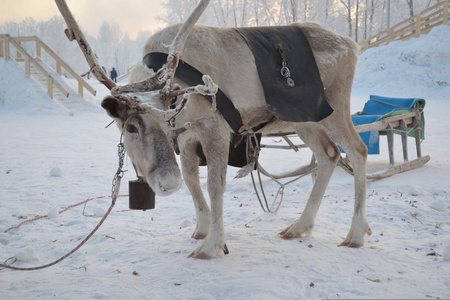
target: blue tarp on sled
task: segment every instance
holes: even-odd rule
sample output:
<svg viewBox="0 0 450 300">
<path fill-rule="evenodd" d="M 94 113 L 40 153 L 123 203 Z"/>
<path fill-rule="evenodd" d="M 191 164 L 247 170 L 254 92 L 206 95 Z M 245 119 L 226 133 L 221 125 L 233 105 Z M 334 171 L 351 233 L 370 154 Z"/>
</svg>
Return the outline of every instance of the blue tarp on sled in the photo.
<svg viewBox="0 0 450 300">
<path fill-rule="evenodd" d="M 386 117 L 408 113 L 415 109 L 422 108 L 425 106 L 425 100 L 420 98 L 393 98 L 374 95 L 370 95 L 370 100 L 367 101 L 362 112 L 360 112 L 352 116 L 352 120 L 355 126 L 377 122 Z M 375 131 L 360 132 L 360 135 L 366 145 L 367 145 L 369 154 L 379 154 L 379 139 L 380 131 Z M 421 133 L 421 138 L 423 138 L 424 124 L 423 114 L 422 112 Z M 414 137 L 414 132 L 411 132 L 407 134 Z"/>
</svg>

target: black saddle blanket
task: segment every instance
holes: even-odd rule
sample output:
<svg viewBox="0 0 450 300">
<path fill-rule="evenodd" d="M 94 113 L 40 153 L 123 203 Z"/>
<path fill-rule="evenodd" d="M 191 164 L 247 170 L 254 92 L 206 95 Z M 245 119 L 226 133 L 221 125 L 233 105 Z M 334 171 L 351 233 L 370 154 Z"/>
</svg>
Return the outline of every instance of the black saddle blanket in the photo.
<svg viewBox="0 0 450 300">
<path fill-rule="evenodd" d="M 325 98 L 323 85 L 317 65 L 308 41 L 301 29 L 295 26 L 272 26 L 268 27 L 235 28 L 246 41 L 254 56 L 257 68 L 264 91 L 267 105 L 276 117 L 285 121 L 301 122 L 310 121 L 319 121 L 330 115 L 333 111 Z M 284 63 L 288 69 L 289 73 L 280 74 Z"/>
</svg>

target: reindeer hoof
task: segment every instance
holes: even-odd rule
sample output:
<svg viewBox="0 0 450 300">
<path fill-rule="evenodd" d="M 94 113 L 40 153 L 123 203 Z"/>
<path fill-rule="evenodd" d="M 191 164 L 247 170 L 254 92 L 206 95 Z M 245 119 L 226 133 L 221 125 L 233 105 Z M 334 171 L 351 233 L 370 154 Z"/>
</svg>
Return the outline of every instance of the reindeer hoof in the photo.
<svg viewBox="0 0 450 300">
<path fill-rule="evenodd" d="M 196 240 L 204 240 L 207 236 L 207 234 L 199 233 L 195 233 L 195 231 L 192 235 L 192 238 Z"/>
<path fill-rule="evenodd" d="M 285 229 L 278 233 L 278 236 L 279 234 L 281 238 L 288 240 L 295 238 L 293 234 L 289 231 L 292 227 L 293 226 L 290 226 L 286 228 Z"/>
<path fill-rule="evenodd" d="M 198 259 L 209 260 L 220 256 L 222 255 L 218 252 L 216 256 L 212 256 L 203 251 L 204 250 L 197 249 L 190 254 L 189 253 L 188 258 L 193 258 Z M 225 255 L 229 254 L 228 246 L 225 244 L 224 245 L 221 249 Z M 219 251 L 221 250 L 219 249 L 218 249 Z"/>
<path fill-rule="evenodd" d="M 363 247 L 364 243 L 364 234 L 366 234 L 370 236 L 372 233 L 371 227 L 367 226 L 365 230 L 366 231 L 356 231 L 351 228 L 349 233 L 344 241 L 337 246 L 341 247 L 342 246 L 352 248 L 359 248 Z"/>
<path fill-rule="evenodd" d="M 289 228 L 287 228 L 282 231 L 278 233 L 278 235 L 283 236 L 285 233 L 286 235 L 286 231 L 287 232 Z"/>
<path fill-rule="evenodd" d="M 342 242 L 342 243 L 338 245 L 338 247 L 342 247 L 342 246 L 350 248 L 359 248 L 363 247 L 363 244 L 362 244 L 355 242 L 346 241 Z"/>
<path fill-rule="evenodd" d="M 313 226 L 307 226 L 309 227 L 301 226 L 294 226 L 297 224 L 292 224 L 294 225 L 289 226 L 279 233 L 280 237 L 287 240 L 298 238 L 311 236 Z"/>
<path fill-rule="evenodd" d="M 225 255 L 229 254 L 229 251 L 226 244 L 225 243 L 223 250 Z"/>
<path fill-rule="evenodd" d="M 296 238 L 297 238 L 294 234 L 288 231 L 284 233 L 282 232 L 278 235 L 280 235 L 282 239 L 289 240 Z"/>
<path fill-rule="evenodd" d="M 209 260 L 213 258 L 206 254 L 202 252 L 196 254 L 195 251 L 193 252 L 189 255 L 188 254 L 188 258 L 200 259 L 205 260 Z"/>
</svg>

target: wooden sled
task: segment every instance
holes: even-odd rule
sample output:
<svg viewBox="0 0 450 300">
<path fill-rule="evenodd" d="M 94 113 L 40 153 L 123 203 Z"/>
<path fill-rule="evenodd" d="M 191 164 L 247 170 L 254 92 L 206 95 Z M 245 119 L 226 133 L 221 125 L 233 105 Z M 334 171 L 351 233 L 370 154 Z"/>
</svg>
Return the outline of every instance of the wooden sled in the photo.
<svg viewBox="0 0 450 300">
<path fill-rule="evenodd" d="M 425 121 L 423 112 L 426 100 L 417 98 L 393 98 L 371 95 L 370 100 L 366 102 L 365 106 L 362 112 L 352 116 L 356 131 L 361 134 L 377 135 L 386 135 L 387 139 L 389 159 L 390 164 L 388 169 L 379 171 L 368 175 L 367 179 L 383 179 L 399 173 L 405 172 L 422 166 L 430 160 L 430 155 L 422 156 L 421 143 L 424 138 Z M 395 163 L 394 154 L 394 134 L 398 134 L 401 136 L 403 155 L 403 163 Z M 413 160 L 409 160 L 407 140 L 408 136 L 415 138 L 416 153 L 417 157 Z M 379 145 L 373 145 L 372 141 L 379 142 L 371 137 L 362 138 L 368 147 L 369 154 L 380 154 L 375 148 Z M 375 122 L 364 122 L 364 119 L 368 120 L 375 119 Z M 352 169 L 343 168 L 353 175 Z"/>
<path fill-rule="evenodd" d="M 417 98 L 391 98 L 372 95 L 365 105 L 363 111 L 352 116 L 356 131 L 360 134 L 363 140 L 367 145 L 369 154 L 379 154 L 379 145 L 378 140 L 380 135 L 385 135 L 387 140 L 389 159 L 389 167 L 367 175 L 367 179 L 371 179 L 376 180 L 385 178 L 420 167 L 427 163 L 430 159 L 429 155 L 422 156 L 421 143 L 424 138 L 424 129 L 425 121 L 423 112 L 425 104 L 425 100 Z M 256 171 L 259 183 L 259 188 L 257 186 L 253 173 L 251 173 L 252 179 L 257 196 L 264 211 L 275 212 L 279 209 L 282 201 L 284 189 L 286 185 L 295 181 L 308 174 L 312 174 L 316 171 L 317 165 L 313 155 L 310 164 L 284 174 L 276 175 L 270 173 L 265 170 L 257 160 L 256 165 Z M 266 135 L 262 137 L 282 137 L 288 145 L 283 146 L 260 144 L 260 149 L 268 148 L 283 149 L 292 149 L 296 151 L 303 148 L 308 148 L 303 144 L 295 145 L 289 138 L 294 132 L 283 133 Z M 261 177 L 262 174 L 272 179 L 280 185 L 280 187 L 271 205 L 269 205 L 265 195 Z M 394 157 L 394 134 L 400 135 L 402 143 L 403 157 L 403 162 L 396 163 Z M 409 160 L 407 137 L 414 137 L 417 158 Z M 353 175 L 353 170 L 350 162 L 347 158 L 341 157 L 339 164 L 349 174 Z M 283 185 L 278 179 L 295 177 Z M 258 189 L 261 191 L 264 204 L 261 199 Z"/>
</svg>

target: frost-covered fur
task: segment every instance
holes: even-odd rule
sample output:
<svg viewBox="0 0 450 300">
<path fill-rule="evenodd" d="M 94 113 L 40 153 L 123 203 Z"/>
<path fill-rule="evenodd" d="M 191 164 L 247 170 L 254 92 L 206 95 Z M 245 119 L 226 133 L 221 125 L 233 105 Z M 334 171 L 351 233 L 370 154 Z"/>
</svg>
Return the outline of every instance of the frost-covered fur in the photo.
<svg viewBox="0 0 450 300">
<path fill-rule="evenodd" d="M 129 81 L 131 83 L 140 81 L 150 77 L 154 75 L 154 74 L 153 70 L 148 68 L 141 64 L 137 64 L 130 70 Z"/>
<path fill-rule="evenodd" d="M 314 153 L 318 164 L 318 174 L 305 208 L 300 218 L 280 233 L 282 238 L 289 239 L 310 235 L 314 226 L 314 222 L 326 188 L 340 156 L 336 142 L 345 150 L 354 167 L 355 181 L 355 200 L 354 213 L 350 230 L 346 238 L 340 245 L 351 247 L 361 247 L 364 243 L 364 234 L 371 234 L 365 211 L 366 191 L 366 165 L 367 149 L 354 128 L 350 115 L 350 94 L 358 56 L 358 47 L 351 39 L 340 36 L 314 23 L 297 23 L 290 25 L 300 27 L 310 42 L 325 88 L 325 95 L 334 112 L 323 121 L 298 123 L 276 120 L 263 129 L 263 133 L 294 130 Z M 196 258 L 208 259 L 218 257 L 227 252 L 223 219 L 223 196 L 225 189 L 229 143 L 231 129 L 219 112 L 211 109 L 211 104 L 201 96 L 192 95 L 187 107 L 176 119 L 176 126 L 179 127 L 190 121 L 191 127 L 178 137 L 180 152 L 183 178 L 193 198 L 197 216 L 197 224 L 192 238 L 205 240 L 190 256 Z M 254 58 L 246 43 L 234 29 L 196 25 L 186 42 L 182 59 L 211 77 L 214 81 L 229 97 L 240 111 L 245 125 L 249 128 L 269 119 L 273 117 L 265 105 L 262 85 L 258 77 Z M 170 44 L 179 28 L 179 24 L 162 30 L 151 37 L 144 46 L 143 55 L 152 52 L 167 52 L 166 45 Z M 196 152 L 199 143 L 202 147 L 208 163 L 207 188 L 211 206 L 208 205 L 200 186 L 198 171 L 198 158 Z M 146 132 L 167 132 L 167 126 L 160 117 L 149 114 L 140 115 Z M 138 112 L 122 107 L 122 112 L 118 112 L 119 103 L 103 104 L 110 114 L 122 125 L 131 115 Z M 144 165 L 143 161 L 154 160 L 150 144 L 148 149 L 141 149 L 132 160 L 136 166 Z M 173 148 L 163 143 L 166 151 L 173 154 Z M 139 70 L 146 67 L 140 67 L 134 71 L 136 76 Z"/>
</svg>

